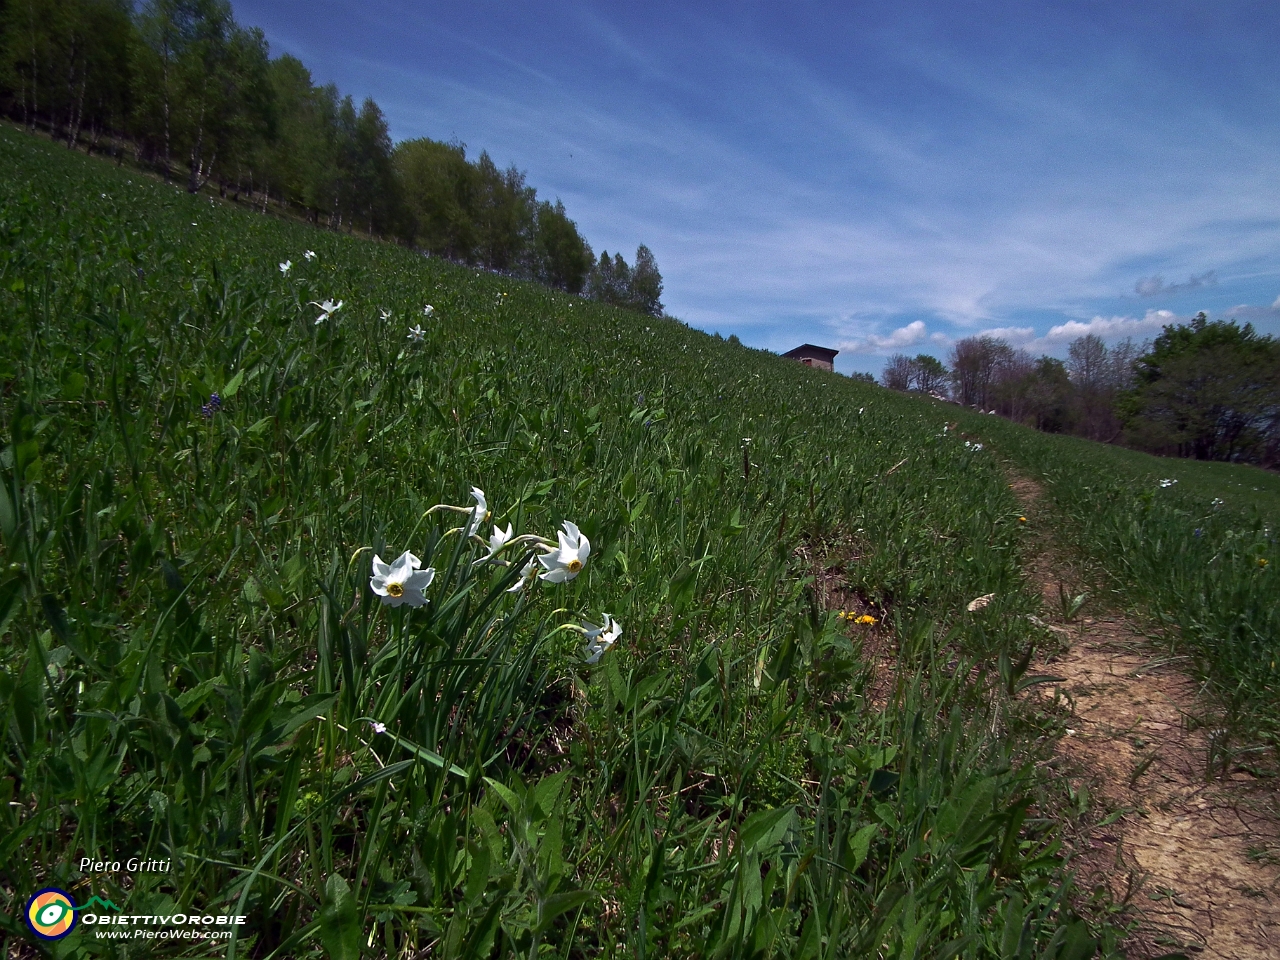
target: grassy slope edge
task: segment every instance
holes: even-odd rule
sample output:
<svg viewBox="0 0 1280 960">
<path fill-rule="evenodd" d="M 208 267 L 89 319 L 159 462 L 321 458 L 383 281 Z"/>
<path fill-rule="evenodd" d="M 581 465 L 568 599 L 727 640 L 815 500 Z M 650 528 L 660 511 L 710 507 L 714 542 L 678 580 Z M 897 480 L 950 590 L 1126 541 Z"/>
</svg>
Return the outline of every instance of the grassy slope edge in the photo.
<svg viewBox="0 0 1280 960">
<path fill-rule="evenodd" d="M 1251 466 L 1167 459 L 1068 437 L 1046 435 L 996 418 L 950 408 L 943 412 L 957 417 L 962 429 L 984 439 L 1026 473 L 1041 480 L 1061 518 L 1060 540 L 1100 573 L 1113 599 L 1123 608 L 1134 608 L 1161 626 L 1164 640 L 1192 657 L 1221 715 L 1216 719 L 1231 731 L 1231 761 L 1274 772 L 1280 743 L 1280 597 L 1280 476 Z"/>
<path fill-rule="evenodd" d="M 449 955 L 1089 957 L 1097 945 L 1070 909 L 1065 867 L 1034 764 L 1058 732 L 1057 719 L 1028 711 L 1014 693 L 1036 603 L 1019 578 L 1017 509 L 994 457 L 968 448 L 919 403 L 654 320 L 381 246 L 244 213 L 7 130 L 0 131 L 0 379 L 3 383 L 0 521 L 0 737 L 0 883 L 6 936 L 19 938 L 24 899 L 41 884 L 111 899 L 137 915 L 193 906 L 248 915 L 230 953 L 255 956 Z M 595 550 L 576 580 L 507 594 L 519 570 L 488 565 L 437 503 L 467 506 L 472 483 L 486 490 L 495 522 L 547 536 L 566 518 L 579 523 Z M 370 552 L 391 558 L 408 548 L 439 570 L 425 608 L 381 608 L 368 590 Z M 851 624 L 816 604 L 812 555 L 837 555 L 850 593 L 876 626 Z M 597 666 L 583 664 L 579 636 L 558 626 L 611 613 L 626 629 Z M 130 876 L 80 872 L 79 857 L 170 857 L 173 872 Z M 886 703 L 876 700 L 865 642 L 895 643 L 898 668 Z M 59 956 L 115 955 L 84 926 L 57 948 Z M 322 324 L 310 301 L 344 301 Z M 199 949 L 174 941 L 156 948 L 173 956 Z M 996 598 L 974 614 L 965 605 L 983 593 Z"/>
</svg>

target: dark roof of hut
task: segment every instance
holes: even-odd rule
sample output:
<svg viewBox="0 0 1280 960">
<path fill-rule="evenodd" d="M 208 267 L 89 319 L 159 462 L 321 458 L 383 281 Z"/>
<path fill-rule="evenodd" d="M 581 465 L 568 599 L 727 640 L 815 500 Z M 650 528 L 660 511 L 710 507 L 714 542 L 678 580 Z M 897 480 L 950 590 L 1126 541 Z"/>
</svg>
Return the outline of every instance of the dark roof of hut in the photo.
<svg viewBox="0 0 1280 960">
<path fill-rule="evenodd" d="M 831 361 L 840 351 L 828 348 L 806 343 L 781 355 L 786 358 L 800 358 L 809 357 Z"/>
</svg>

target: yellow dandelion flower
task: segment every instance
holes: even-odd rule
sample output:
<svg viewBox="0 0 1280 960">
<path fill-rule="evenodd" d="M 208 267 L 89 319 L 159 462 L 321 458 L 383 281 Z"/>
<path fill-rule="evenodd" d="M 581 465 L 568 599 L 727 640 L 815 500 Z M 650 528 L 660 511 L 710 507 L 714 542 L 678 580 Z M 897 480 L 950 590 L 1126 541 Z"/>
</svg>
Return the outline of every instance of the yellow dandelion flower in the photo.
<svg viewBox="0 0 1280 960">
<path fill-rule="evenodd" d="M 1017 520 L 1021 523 L 1026 523 L 1028 519 L 1024 516 L 1019 516 Z"/>
<path fill-rule="evenodd" d="M 875 617 L 865 614 L 856 618 L 856 623 L 861 624 L 875 624 L 877 621 Z"/>
<path fill-rule="evenodd" d="M 1259 557 L 1257 561 L 1259 567 L 1265 568 L 1268 564 L 1268 559 Z"/>
</svg>

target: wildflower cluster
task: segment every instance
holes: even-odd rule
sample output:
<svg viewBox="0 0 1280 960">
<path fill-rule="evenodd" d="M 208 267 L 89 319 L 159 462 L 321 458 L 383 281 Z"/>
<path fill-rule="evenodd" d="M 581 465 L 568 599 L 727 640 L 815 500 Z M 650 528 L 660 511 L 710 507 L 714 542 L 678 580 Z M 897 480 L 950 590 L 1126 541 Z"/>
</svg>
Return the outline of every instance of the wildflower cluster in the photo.
<svg viewBox="0 0 1280 960">
<path fill-rule="evenodd" d="M 222 402 L 219 394 L 215 392 L 211 394 L 208 402 L 202 405 L 201 410 L 202 416 L 206 419 L 211 419 L 217 412 L 221 410 Z"/>
<path fill-rule="evenodd" d="M 1166 488 L 1170 487 L 1178 482 L 1176 479 L 1167 478 L 1159 480 L 1159 486 L 1162 488 Z"/>
<path fill-rule="evenodd" d="M 484 490 L 472 486 L 473 507 L 463 507 L 439 504 L 427 512 L 448 511 L 465 514 L 464 524 L 451 532 L 477 541 L 486 550 L 471 566 L 489 564 L 511 566 L 501 555 L 522 544 L 536 551 L 529 555 L 508 593 L 518 593 L 532 586 L 536 578 L 556 585 L 574 579 L 585 567 L 592 550 L 589 538 L 571 521 L 563 521 L 555 542 L 533 534 L 517 535 L 509 522 L 504 529 L 494 524 L 487 539 L 480 535 L 481 528 L 492 517 Z M 421 607 L 429 602 L 426 592 L 437 572 L 408 550 L 389 564 L 375 554 L 373 558 L 370 588 L 383 605 Z M 588 640 L 586 662 L 593 665 L 622 635 L 622 626 L 608 613 L 600 626 L 588 623 L 570 626 Z M 875 622 L 873 618 L 863 618 L 857 622 Z"/>
<path fill-rule="evenodd" d="M 837 619 L 848 621 L 860 625 L 873 625 L 878 622 L 876 617 L 868 614 L 859 614 L 854 611 L 840 611 L 837 615 Z"/>
</svg>

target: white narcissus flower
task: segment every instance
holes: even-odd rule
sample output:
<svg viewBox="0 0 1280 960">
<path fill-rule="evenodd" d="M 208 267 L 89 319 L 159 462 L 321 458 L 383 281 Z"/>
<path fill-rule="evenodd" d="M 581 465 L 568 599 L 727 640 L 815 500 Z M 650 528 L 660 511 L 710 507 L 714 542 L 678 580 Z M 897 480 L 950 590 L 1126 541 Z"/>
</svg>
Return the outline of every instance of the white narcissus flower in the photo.
<svg viewBox="0 0 1280 960">
<path fill-rule="evenodd" d="M 419 325 L 409 328 L 408 339 L 415 343 L 422 343 L 424 339 L 425 330 Z"/>
<path fill-rule="evenodd" d="M 607 613 L 604 616 L 604 623 L 598 627 L 588 623 L 583 623 L 583 628 L 588 641 L 585 663 L 594 664 L 599 661 L 603 654 L 615 643 L 622 633 L 622 626 Z"/>
<path fill-rule="evenodd" d="M 291 270 L 292 266 L 291 260 L 287 260 L 278 264 L 280 272 L 284 275 L 287 276 Z"/>
<path fill-rule="evenodd" d="M 392 312 L 388 310 L 380 308 L 380 316 L 383 321 L 387 321 L 390 320 L 392 316 Z"/>
<path fill-rule="evenodd" d="M 590 554 L 590 542 L 574 523 L 564 520 L 562 532 L 558 532 L 559 546 L 537 558 L 544 568 L 544 572 L 539 575 L 541 579 L 554 583 L 561 583 L 574 578 L 580 573 Z"/>
<path fill-rule="evenodd" d="M 434 308 L 431 304 L 426 304 L 423 309 L 423 316 L 429 318 L 434 314 Z"/>
<path fill-rule="evenodd" d="M 537 565 L 535 558 L 531 557 L 521 570 L 519 579 L 510 587 L 504 592 L 511 593 L 515 593 L 520 591 L 532 582 Z"/>
<path fill-rule="evenodd" d="M 484 562 L 494 557 L 514 535 L 512 526 L 509 522 L 505 531 L 494 525 L 493 530 L 488 542 L 488 554 L 484 557 L 476 561 L 477 564 Z"/>
<path fill-rule="evenodd" d="M 306 250 L 304 253 L 304 258 L 308 261 L 314 260 L 317 255 L 313 250 Z"/>
<path fill-rule="evenodd" d="M 340 300 L 335 303 L 331 299 L 327 299 L 323 302 L 318 302 L 312 301 L 308 304 L 315 306 L 322 311 L 321 315 L 316 319 L 315 324 L 319 324 L 331 318 L 333 314 L 342 308 L 344 301 Z"/>
<path fill-rule="evenodd" d="M 381 598 L 382 605 L 397 607 L 406 604 L 415 607 L 421 606 L 428 601 L 423 592 L 434 579 L 435 572 L 433 568 L 420 569 L 422 565 L 420 559 L 407 550 L 389 566 L 376 555 L 373 558 L 370 585 L 373 592 Z"/>
<path fill-rule="evenodd" d="M 490 516 L 484 491 L 477 487 L 472 486 L 471 495 L 476 501 L 476 505 L 472 508 L 466 532 L 467 537 L 475 535 L 484 521 Z"/>
</svg>

